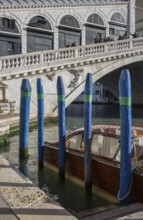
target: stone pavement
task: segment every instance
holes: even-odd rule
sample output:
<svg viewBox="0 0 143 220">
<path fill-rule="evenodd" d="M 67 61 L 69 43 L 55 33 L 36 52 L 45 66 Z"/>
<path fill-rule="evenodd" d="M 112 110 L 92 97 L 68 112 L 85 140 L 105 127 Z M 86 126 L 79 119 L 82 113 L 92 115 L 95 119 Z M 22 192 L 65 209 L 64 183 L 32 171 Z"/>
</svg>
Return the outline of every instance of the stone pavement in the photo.
<svg viewBox="0 0 143 220">
<path fill-rule="evenodd" d="M 0 125 L 0 136 L 4 134 L 8 134 L 9 132 L 9 125 L 7 124 L 3 125 Z"/>
<path fill-rule="evenodd" d="M 11 165 L 9 163 L 6 159 L 1 156 L 0 157 L 0 220 L 18 220 L 16 219 L 23 220 L 48 220 L 46 219 L 53 220 L 73 220 L 77 219 L 73 216 L 67 211 L 57 203 L 56 203 L 45 195 L 45 193 L 32 183 L 29 179 L 24 176 L 16 169 Z"/>
<path fill-rule="evenodd" d="M 18 125 L 19 123 L 19 114 L 18 113 L 14 113 L 14 114 L 0 115 L 0 125 L 4 124 L 8 124 L 9 126 Z M 30 118 L 31 120 L 37 117 L 36 116 L 35 114 L 34 114 L 30 114 Z"/>
<path fill-rule="evenodd" d="M 116 207 L 110 209 L 102 212 L 96 213 L 95 214 L 93 209 L 91 214 L 88 210 L 88 212 L 86 216 L 79 217 L 78 219 L 83 220 L 126 220 L 142 220 L 143 218 L 143 204 L 139 203 L 135 203 L 128 206 Z"/>
</svg>

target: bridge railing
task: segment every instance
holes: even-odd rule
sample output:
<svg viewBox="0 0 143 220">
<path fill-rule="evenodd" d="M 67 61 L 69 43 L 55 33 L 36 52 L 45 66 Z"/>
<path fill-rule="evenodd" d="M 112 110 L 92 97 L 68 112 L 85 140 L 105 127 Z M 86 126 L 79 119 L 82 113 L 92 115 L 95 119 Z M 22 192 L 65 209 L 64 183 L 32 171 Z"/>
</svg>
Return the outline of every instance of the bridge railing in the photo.
<svg viewBox="0 0 143 220">
<path fill-rule="evenodd" d="M 139 49 L 143 48 L 143 38 L 135 38 L 137 39 L 132 39 L 116 41 L 88 45 L 75 47 L 66 48 L 53 50 L 42 51 L 38 52 L 30 53 L 15 55 L 10 56 L 0 57 L 0 70 L 7 70 L 15 68 L 21 68 L 21 67 L 38 65 L 54 63 L 56 61 L 62 61 L 80 57 L 85 57 L 89 56 L 94 55 L 98 57 L 98 55 L 115 53 L 118 52 L 122 52 L 133 49 Z"/>
</svg>

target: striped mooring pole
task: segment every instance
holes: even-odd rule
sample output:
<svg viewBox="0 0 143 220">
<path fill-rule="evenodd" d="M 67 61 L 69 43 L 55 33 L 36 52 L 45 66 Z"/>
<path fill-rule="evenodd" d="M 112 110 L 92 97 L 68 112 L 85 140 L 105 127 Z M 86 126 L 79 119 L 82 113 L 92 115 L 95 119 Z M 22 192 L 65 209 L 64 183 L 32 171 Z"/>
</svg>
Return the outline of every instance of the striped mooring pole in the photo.
<svg viewBox="0 0 143 220">
<path fill-rule="evenodd" d="M 65 121 L 65 93 L 64 88 L 63 81 L 61 76 L 58 76 L 57 83 L 58 102 L 58 119 L 59 137 L 59 174 L 60 178 L 64 179 L 65 177 L 65 162 L 66 158 L 65 143 L 66 134 Z"/>
<path fill-rule="evenodd" d="M 92 75 L 89 73 L 88 72 L 86 79 L 85 87 L 84 98 L 84 164 L 85 182 L 85 188 L 87 189 L 92 187 L 91 172 L 91 144 L 92 126 L 92 94 L 93 90 Z"/>
<path fill-rule="evenodd" d="M 131 163 L 131 154 L 132 134 L 132 123 L 131 104 L 131 83 L 129 70 L 125 69 L 126 70 L 122 70 L 120 77 L 119 84 L 119 90 L 120 110 L 120 122 L 121 126 L 120 145 L 120 149 L 121 153 L 120 158 L 120 184 L 119 199 L 122 205 L 129 205 L 130 201 L 130 193 L 132 182 Z"/>
<path fill-rule="evenodd" d="M 37 81 L 37 96 L 38 112 L 38 165 L 39 167 L 43 167 L 44 159 L 44 96 L 43 87 L 43 83 L 41 78 L 38 78 Z"/>
<path fill-rule="evenodd" d="M 30 110 L 31 92 L 31 87 L 30 83 L 28 79 L 24 79 L 22 80 L 21 89 L 21 93 L 20 110 L 20 128 L 19 145 L 19 158 L 27 158 L 29 155 L 28 156 L 29 139 L 29 128 Z"/>
</svg>

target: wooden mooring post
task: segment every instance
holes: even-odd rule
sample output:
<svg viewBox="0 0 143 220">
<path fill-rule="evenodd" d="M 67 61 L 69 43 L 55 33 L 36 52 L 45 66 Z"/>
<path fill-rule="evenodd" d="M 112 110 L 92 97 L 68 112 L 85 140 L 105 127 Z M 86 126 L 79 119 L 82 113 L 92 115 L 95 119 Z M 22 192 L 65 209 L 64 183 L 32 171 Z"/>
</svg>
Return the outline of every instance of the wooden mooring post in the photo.
<svg viewBox="0 0 143 220">
<path fill-rule="evenodd" d="M 59 169 L 59 174 L 60 178 L 64 179 L 65 177 L 65 167 L 66 153 L 65 140 L 66 136 L 65 119 L 65 92 L 62 77 L 60 76 L 58 76 L 57 83 L 58 102 L 58 119 L 59 137 Z"/>
<path fill-rule="evenodd" d="M 120 189 L 118 197 L 122 205 L 129 205 L 130 201 L 130 192 L 132 183 L 131 164 L 131 148 L 132 128 L 132 123 L 131 104 L 131 86 L 130 75 L 129 71 L 126 69 L 121 72 L 119 84 L 120 113 L 121 134 L 120 139 L 120 148 L 121 152 L 120 167 Z"/>
<path fill-rule="evenodd" d="M 39 167 L 43 167 L 44 159 L 44 98 L 43 83 L 41 78 L 38 78 L 37 81 L 37 96 L 38 112 L 38 165 Z"/>
<path fill-rule="evenodd" d="M 91 172 L 91 143 L 92 125 L 92 94 L 93 90 L 92 75 L 89 73 L 88 72 L 86 79 L 85 87 L 84 98 L 84 155 L 85 153 L 84 160 L 85 184 L 85 188 L 87 189 L 92 187 Z"/>
<path fill-rule="evenodd" d="M 28 79 L 23 79 L 22 82 L 21 89 L 21 93 L 20 110 L 20 128 L 19 145 L 19 156 L 20 158 L 24 158 L 28 157 L 29 138 L 29 126 L 30 110 L 31 92 L 31 87 L 30 83 Z"/>
</svg>

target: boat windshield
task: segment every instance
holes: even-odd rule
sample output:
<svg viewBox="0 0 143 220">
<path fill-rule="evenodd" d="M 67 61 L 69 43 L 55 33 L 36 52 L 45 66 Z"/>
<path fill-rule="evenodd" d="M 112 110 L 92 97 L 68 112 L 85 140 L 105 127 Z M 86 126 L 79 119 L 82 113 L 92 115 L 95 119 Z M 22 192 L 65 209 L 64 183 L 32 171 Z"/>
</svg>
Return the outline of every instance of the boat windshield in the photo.
<svg viewBox="0 0 143 220">
<path fill-rule="evenodd" d="M 143 138 L 135 138 L 134 140 L 133 138 L 132 147 L 131 156 L 132 164 L 140 162 L 143 162 Z M 117 152 L 115 159 L 116 161 L 120 161 L 120 148 Z"/>
<path fill-rule="evenodd" d="M 113 158 L 113 157 L 115 154 L 117 150 L 119 145 L 118 140 L 117 138 L 107 136 L 100 134 L 101 135 L 97 134 L 93 134 L 91 145 L 91 152 L 96 155 L 99 156 L 101 156 L 109 158 Z"/>
<path fill-rule="evenodd" d="M 76 150 L 82 150 L 80 149 L 84 146 L 82 146 L 83 144 L 83 140 L 82 139 L 83 135 L 82 134 L 78 134 L 73 136 L 67 140 L 67 145 L 66 143 L 67 148 L 73 149 Z"/>
</svg>

